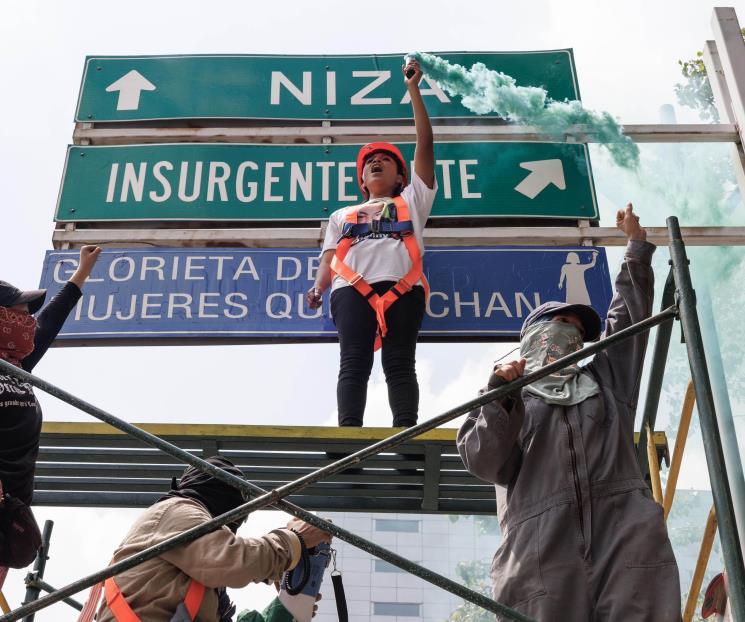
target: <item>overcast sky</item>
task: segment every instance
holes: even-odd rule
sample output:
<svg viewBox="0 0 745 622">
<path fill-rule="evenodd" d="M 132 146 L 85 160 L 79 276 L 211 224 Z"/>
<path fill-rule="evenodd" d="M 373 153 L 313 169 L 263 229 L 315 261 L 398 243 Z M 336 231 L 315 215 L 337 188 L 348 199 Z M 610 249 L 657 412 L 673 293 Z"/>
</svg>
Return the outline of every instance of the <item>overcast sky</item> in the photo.
<svg viewBox="0 0 745 622">
<path fill-rule="evenodd" d="M 657 123 L 659 106 L 674 102 L 673 85 L 680 80 L 677 59 L 691 57 L 712 36 L 710 25 L 712 5 L 701 0 L 603 2 L 568 0 L 504 2 L 380 1 L 370 3 L 342 2 L 197 2 L 182 0 L 177 2 L 5 1 L 0 6 L 0 135 L 0 277 L 26 289 L 38 286 L 44 252 L 51 248 L 52 220 L 67 144 L 72 141 L 73 118 L 85 56 L 196 53 L 378 53 L 439 50 L 512 51 L 573 47 L 583 100 L 587 107 L 609 111 L 627 123 Z M 143 422 L 334 424 L 337 345 L 226 346 L 222 347 L 53 349 L 35 370 L 41 376 L 130 421 Z M 35 510 L 40 523 L 50 517 L 57 520 L 47 578 L 52 584 L 63 585 L 103 565 L 138 511 L 39 509 Z M 422 391 L 421 412 L 424 418 L 472 397 L 487 376 L 490 361 L 510 348 L 486 344 L 426 344 L 419 346 L 418 369 Z M 376 362 L 365 423 L 389 426 L 385 385 Z M 46 420 L 90 420 L 53 399 L 40 395 Z M 708 486 L 699 448 L 692 447 L 693 466 L 682 471 L 681 486 Z M 614 189 L 598 184 L 602 221 L 608 224 L 622 200 Z M 242 533 L 260 534 L 282 519 L 269 513 L 254 517 Z M 262 588 L 235 595 L 241 605 L 263 605 L 271 593 Z M 11 574 L 4 591 L 14 607 L 22 596 L 20 571 Z M 74 619 L 62 606 L 37 615 L 41 622 Z M 642 217 L 659 225 L 666 214 L 641 204 Z M 693 112 L 677 109 L 679 122 L 698 122 Z M 620 254 L 609 252 L 611 275 L 616 275 Z M 745 2 L 735 2 L 741 21 L 745 22 Z"/>
</svg>

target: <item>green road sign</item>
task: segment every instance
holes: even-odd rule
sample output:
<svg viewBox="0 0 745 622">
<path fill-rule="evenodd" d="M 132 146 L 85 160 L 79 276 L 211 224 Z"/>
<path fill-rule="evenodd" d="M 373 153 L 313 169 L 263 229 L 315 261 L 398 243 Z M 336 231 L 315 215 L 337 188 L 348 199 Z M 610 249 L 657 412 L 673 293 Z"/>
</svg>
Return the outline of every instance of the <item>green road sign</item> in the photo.
<svg viewBox="0 0 745 622">
<path fill-rule="evenodd" d="M 76 114 L 78 122 L 151 120 L 156 119 L 250 119 L 345 120 L 404 119 L 412 116 L 402 74 L 403 54 L 329 56 L 194 55 L 130 57 L 87 57 Z M 555 100 L 580 99 L 572 51 L 563 50 L 509 53 L 503 52 L 437 53 L 445 59 L 469 67 L 476 61 L 514 77 L 521 86 L 543 86 Z M 425 79 L 420 86 L 432 118 L 476 116 Z"/>
<path fill-rule="evenodd" d="M 264 221 L 324 219 L 337 208 L 362 202 L 356 180 L 355 163 L 359 145 L 158 144 L 130 146 L 69 146 L 56 213 L 56 221 L 137 221 L 141 220 Z M 436 171 L 439 188 L 432 215 L 436 217 L 507 217 L 597 219 L 598 215 L 586 145 L 544 143 L 459 142 L 435 145 Z M 414 143 L 399 144 L 409 163 L 414 157 Z"/>
</svg>

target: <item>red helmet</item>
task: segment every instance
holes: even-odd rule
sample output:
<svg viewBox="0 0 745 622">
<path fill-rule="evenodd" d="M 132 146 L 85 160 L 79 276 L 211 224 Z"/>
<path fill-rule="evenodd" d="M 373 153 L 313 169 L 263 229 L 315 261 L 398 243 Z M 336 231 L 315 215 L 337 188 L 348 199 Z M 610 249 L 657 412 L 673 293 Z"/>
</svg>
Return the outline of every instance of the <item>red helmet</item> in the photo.
<svg viewBox="0 0 745 622">
<path fill-rule="evenodd" d="M 362 174 L 365 162 L 369 156 L 376 152 L 382 151 L 388 153 L 396 159 L 400 165 L 403 171 L 403 184 L 405 187 L 408 183 L 408 170 L 405 159 L 400 151 L 395 145 L 385 142 L 376 142 L 367 144 L 360 148 L 357 158 L 357 168 L 358 184 L 364 196 L 370 196 L 364 187 Z"/>
</svg>

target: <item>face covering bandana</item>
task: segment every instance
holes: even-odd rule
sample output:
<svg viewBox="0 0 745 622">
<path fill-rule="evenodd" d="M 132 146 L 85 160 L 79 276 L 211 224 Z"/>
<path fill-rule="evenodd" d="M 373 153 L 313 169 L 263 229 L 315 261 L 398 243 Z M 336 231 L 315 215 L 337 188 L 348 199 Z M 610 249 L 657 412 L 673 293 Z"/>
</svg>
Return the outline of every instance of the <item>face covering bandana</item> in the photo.
<svg viewBox="0 0 745 622">
<path fill-rule="evenodd" d="M 27 313 L 14 311 L 6 307 L 0 306 L 0 357 L 16 366 L 20 367 L 22 361 L 34 350 L 34 338 L 36 327 L 36 321 L 34 317 Z"/>
<path fill-rule="evenodd" d="M 583 344 L 579 329 L 571 324 L 551 320 L 537 323 L 528 328 L 521 342 L 520 352 L 522 357 L 527 360 L 525 373 L 533 372 L 565 356 L 581 349 Z M 600 390 L 598 384 L 587 374 L 582 373 L 578 365 L 574 364 L 527 386 L 524 391 L 539 398 L 548 403 L 567 406 L 577 404 L 594 395 L 598 394 Z"/>
</svg>

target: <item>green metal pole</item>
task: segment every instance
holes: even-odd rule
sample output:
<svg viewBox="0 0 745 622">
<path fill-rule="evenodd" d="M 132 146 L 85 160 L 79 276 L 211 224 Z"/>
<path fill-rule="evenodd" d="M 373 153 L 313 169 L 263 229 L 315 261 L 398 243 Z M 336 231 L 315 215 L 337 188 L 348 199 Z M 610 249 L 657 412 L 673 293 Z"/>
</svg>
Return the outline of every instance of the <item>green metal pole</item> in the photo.
<svg viewBox="0 0 745 622">
<path fill-rule="evenodd" d="M 647 454 L 647 423 L 653 432 L 659 403 L 673 325 L 670 322 L 659 326 L 657 330 L 653 350 L 652 360 L 647 387 L 647 393 L 644 405 L 639 433 L 639 439 L 637 447 L 637 459 L 643 479 L 649 474 L 649 462 Z M 665 309 L 674 303 L 674 281 L 672 269 L 668 273 L 662 296 L 661 308 Z"/>
<path fill-rule="evenodd" d="M 714 402 L 696 307 L 696 299 L 690 276 L 689 264 L 677 217 L 668 217 L 667 223 L 670 240 L 670 251 L 675 279 L 677 301 L 694 385 L 703 441 L 714 502 L 729 585 L 728 593 L 734 619 L 738 622 L 745 622 L 745 566 L 737 526 L 727 470 L 724 458 Z"/>
<path fill-rule="evenodd" d="M 30 583 L 35 579 L 41 579 L 44 573 L 50 545 L 51 536 L 54 524 L 52 520 L 46 520 L 44 524 L 42 535 L 42 543 L 35 561 L 33 571 L 27 575 L 25 581 L 27 588 L 23 604 L 32 603 L 38 599 L 40 594 L 40 589 Z M 25 617 L 23 622 L 34 622 L 34 614 L 32 613 Z"/>
<path fill-rule="evenodd" d="M 745 545 L 745 480 L 743 476 L 743 469 L 726 381 L 726 377 L 708 288 L 703 288 L 700 304 L 702 336 L 709 368 L 711 385 L 724 458 L 730 483 L 730 491 L 733 501 L 736 522 L 740 536 L 741 550 Z"/>
<path fill-rule="evenodd" d="M 27 576 L 25 583 L 26 585 L 36 587 L 48 593 L 53 593 L 57 591 L 57 589 L 46 582 L 44 580 Z M 73 599 L 69 598 L 65 598 L 61 601 L 79 611 L 82 611 L 84 605 Z"/>
<path fill-rule="evenodd" d="M 175 547 L 188 543 L 221 526 L 241 519 L 253 511 L 269 505 L 285 511 L 345 541 L 487 610 L 515 620 L 531 621 L 526 616 L 406 559 L 283 500 L 284 497 L 380 452 L 384 451 L 494 400 L 499 399 L 537 380 L 562 369 L 614 344 L 646 331 L 655 326 L 670 321 L 676 316 L 677 310 L 671 307 L 653 316 L 524 376 L 424 422 L 400 432 L 305 476 L 268 492 L 209 463 L 92 405 L 62 389 L 0 359 L 0 371 L 11 374 L 146 443 L 246 492 L 258 492 L 261 496 L 224 515 L 172 538 L 158 545 L 71 584 L 1 617 L 0 622 L 12 622 L 29 613 L 37 611 Z"/>
</svg>

